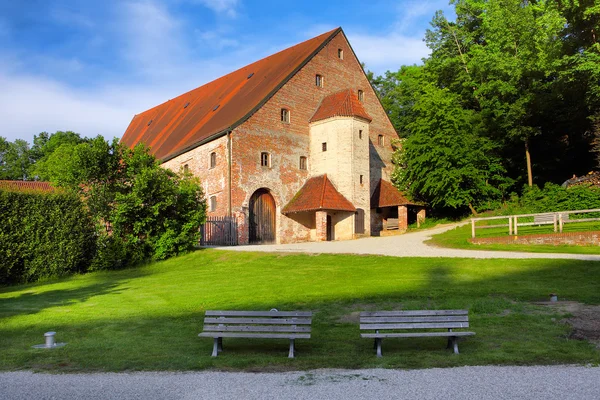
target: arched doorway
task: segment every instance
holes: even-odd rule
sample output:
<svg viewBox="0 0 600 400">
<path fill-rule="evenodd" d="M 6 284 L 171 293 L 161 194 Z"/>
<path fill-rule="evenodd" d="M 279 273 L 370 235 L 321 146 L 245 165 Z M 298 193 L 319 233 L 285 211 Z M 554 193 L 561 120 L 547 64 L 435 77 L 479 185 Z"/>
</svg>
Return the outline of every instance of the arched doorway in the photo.
<svg viewBox="0 0 600 400">
<path fill-rule="evenodd" d="M 274 199 L 267 189 L 259 189 L 251 196 L 249 204 L 249 240 L 251 244 L 275 243 L 276 239 L 276 219 L 275 221 L 276 205 Z"/>
</svg>

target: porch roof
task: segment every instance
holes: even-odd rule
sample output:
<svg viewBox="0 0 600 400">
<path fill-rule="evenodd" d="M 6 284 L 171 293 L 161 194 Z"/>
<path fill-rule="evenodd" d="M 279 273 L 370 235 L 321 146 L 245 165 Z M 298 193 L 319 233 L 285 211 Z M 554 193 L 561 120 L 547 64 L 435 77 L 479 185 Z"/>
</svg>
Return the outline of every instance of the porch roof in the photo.
<svg viewBox="0 0 600 400">
<path fill-rule="evenodd" d="M 327 177 L 327 173 L 321 176 L 310 178 L 284 208 L 281 214 L 288 214 L 300 212 L 326 210 L 355 212 L 356 209 L 351 202 L 338 192 L 331 182 Z"/>
<path fill-rule="evenodd" d="M 419 205 L 409 200 L 390 182 L 380 179 L 371 197 L 371 208 L 378 208 L 409 205 Z"/>
</svg>

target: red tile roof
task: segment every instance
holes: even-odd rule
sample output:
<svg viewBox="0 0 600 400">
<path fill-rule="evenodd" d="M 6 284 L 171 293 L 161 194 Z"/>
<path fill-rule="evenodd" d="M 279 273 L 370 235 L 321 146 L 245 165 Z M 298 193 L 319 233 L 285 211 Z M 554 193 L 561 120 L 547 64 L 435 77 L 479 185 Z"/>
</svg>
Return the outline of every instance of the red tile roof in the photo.
<svg viewBox="0 0 600 400">
<path fill-rule="evenodd" d="M 55 189 L 49 182 L 33 181 L 3 180 L 0 180 L 0 190 L 20 191 L 39 192 L 54 192 Z"/>
<path fill-rule="evenodd" d="M 352 90 L 349 89 L 330 95 L 323 99 L 319 107 L 309 122 L 313 122 L 337 116 L 359 117 L 370 122 L 373 120 L 367 113 L 362 103 L 358 98 L 356 93 Z"/>
<path fill-rule="evenodd" d="M 389 182 L 382 179 L 381 178 L 371 198 L 371 208 L 378 208 L 395 206 L 406 205 L 416 205 L 416 204 L 407 199 L 400 191 Z"/>
<path fill-rule="evenodd" d="M 341 27 L 272 55 L 206 84 L 135 116 L 121 139 L 122 143 L 130 147 L 142 142 L 151 147 L 151 152 L 158 158 L 165 161 L 224 134 L 244 122 L 335 36 L 341 31 Z"/>
<path fill-rule="evenodd" d="M 310 178 L 286 206 L 282 211 L 283 214 L 287 214 L 299 212 L 325 210 L 348 211 L 353 213 L 357 209 L 341 194 L 337 191 L 326 175 Z"/>
</svg>

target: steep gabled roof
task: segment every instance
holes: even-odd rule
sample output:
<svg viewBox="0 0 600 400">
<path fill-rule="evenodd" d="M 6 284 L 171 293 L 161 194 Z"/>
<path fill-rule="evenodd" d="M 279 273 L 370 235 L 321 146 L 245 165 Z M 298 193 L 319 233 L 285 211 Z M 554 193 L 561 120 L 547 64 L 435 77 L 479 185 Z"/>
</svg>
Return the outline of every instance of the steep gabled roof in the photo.
<svg viewBox="0 0 600 400">
<path fill-rule="evenodd" d="M 141 142 L 145 143 L 156 157 L 165 161 L 224 134 L 244 122 L 272 96 L 337 34 L 341 31 L 341 27 L 272 55 L 222 77 L 135 116 L 120 141 L 131 148 Z"/>
<path fill-rule="evenodd" d="M 395 206 L 406 205 L 417 205 L 406 198 L 397 188 L 393 186 L 391 182 L 380 179 L 380 180 L 375 189 L 371 198 L 371 208 L 378 208 Z"/>
<path fill-rule="evenodd" d="M 5 180 L 0 180 L 0 190 L 14 191 L 33 192 L 42 192 L 47 193 L 56 191 L 55 189 L 49 182 L 33 181 L 6 180 Z"/>
<path fill-rule="evenodd" d="M 282 211 L 283 214 L 287 214 L 299 212 L 326 210 L 344 211 L 353 212 L 357 210 L 348 199 L 337 191 L 326 175 L 310 178 L 286 206 Z"/>
<path fill-rule="evenodd" d="M 324 98 L 316 112 L 310 120 L 310 123 L 325 119 L 338 116 L 359 117 L 370 122 L 373 120 L 366 111 L 362 103 L 358 98 L 356 93 L 349 89 L 335 93 Z"/>
</svg>

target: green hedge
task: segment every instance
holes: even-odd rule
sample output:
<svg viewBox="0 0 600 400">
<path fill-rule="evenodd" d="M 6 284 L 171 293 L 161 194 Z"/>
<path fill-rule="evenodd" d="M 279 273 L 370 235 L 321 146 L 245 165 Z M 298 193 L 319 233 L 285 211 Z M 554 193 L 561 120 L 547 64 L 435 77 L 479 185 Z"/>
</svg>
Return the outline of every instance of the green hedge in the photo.
<svg viewBox="0 0 600 400">
<path fill-rule="evenodd" d="M 513 197 L 502 210 L 500 214 L 506 215 L 530 213 L 537 213 L 561 211 L 593 209 L 600 209 L 600 188 L 591 186 L 576 186 L 564 188 L 557 184 L 547 183 L 542 190 L 536 186 L 526 188 L 520 198 L 515 195 Z M 596 216 L 588 213 L 587 217 L 594 217 Z"/>
<path fill-rule="evenodd" d="M 46 193 L 10 191 L 0 191 L 0 284 L 30 282 L 45 278 L 86 271 L 95 253 L 95 232 L 93 224 L 81 201 L 76 195 L 65 193 Z"/>
</svg>

